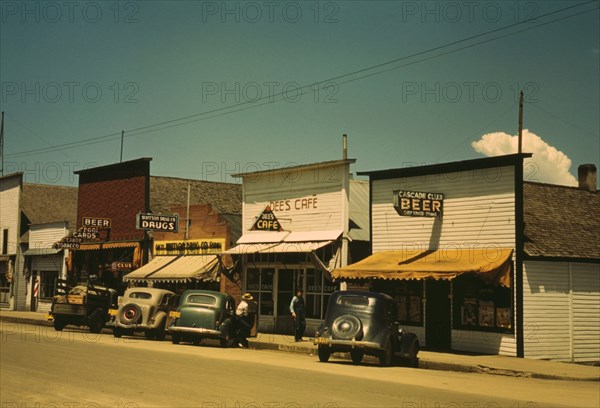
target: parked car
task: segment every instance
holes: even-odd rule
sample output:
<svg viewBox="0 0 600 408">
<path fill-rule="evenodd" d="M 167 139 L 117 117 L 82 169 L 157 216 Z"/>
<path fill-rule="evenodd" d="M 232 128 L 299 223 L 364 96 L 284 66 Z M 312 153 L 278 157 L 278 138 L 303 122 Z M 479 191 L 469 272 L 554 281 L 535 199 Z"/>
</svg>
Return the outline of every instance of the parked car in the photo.
<svg viewBox="0 0 600 408">
<path fill-rule="evenodd" d="M 206 338 L 219 340 L 221 347 L 229 347 L 240 342 L 238 331 L 239 327 L 235 311 L 236 307 L 234 299 L 229 295 L 215 291 L 201 290 L 188 290 L 182 294 L 178 310 L 170 313 L 174 320 L 168 328 L 174 345 L 184 341 L 191 342 L 195 345 L 200 344 L 201 340 Z"/>
<path fill-rule="evenodd" d="M 111 320 L 107 325 L 113 327 L 113 336 L 119 338 L 124 335 L 132 335 L 136 332 L 144 332 L 147 339 L 165 340 L 166 330 L 170 322 L 169 312 L 177 307 L 179 296 L 168 290 L 154 288 L 138 287 L 136 288 L 130 288 L 126 290 L 123 297 L 119 298 L 119 303 L 118 308 L 109 309 Z"/>
<path fill-rule="evenodd" d="M 330 296 L 325 319 L 315 333 L 314 344 L 318 346 L 318 357 L 321 362 L 327 362 L 331 354 L 335 352 L 349 352 L 354 364 L 359 364 L 365 354 L 378 357 L 382 366 L 388 366 L 397 361 L 402 361 L 413 367 L 418 367 L 419 342 L 415 334 L 405 332 L 396 320 L 397 306 L 393 298 L 385 294 L 372 292 L 358 291 L 337 291 Z"/>
<path fill-rule="evenodd" d="M 92 333 L 100 333 L 105 324 L 109 319 L 108 309 L 116 306 L 117 302 L 117 293 L 114 289 L 110 289 L 90 282 L 80 285 L 70 286 L 66 280 L 58 279 L 48 319 L 53 320 L 53 324 L 56 331 L 62 331 L 64 327 L 68 325 L 87 326 Z"/>
</svg>

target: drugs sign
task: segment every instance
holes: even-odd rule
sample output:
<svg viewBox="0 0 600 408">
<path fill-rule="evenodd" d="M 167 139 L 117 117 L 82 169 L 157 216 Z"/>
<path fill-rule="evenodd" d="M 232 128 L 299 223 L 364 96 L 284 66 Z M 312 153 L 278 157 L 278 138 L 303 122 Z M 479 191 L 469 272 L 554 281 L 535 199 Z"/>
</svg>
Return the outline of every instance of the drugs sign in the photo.
<svg viewBox="0 0 600 408">
<path fill-rule="evenodd" d="M 178 214 L 153 214 L 145 213 L 145 214 L 139 213 L 136 222 L 136 227 L 140 229 L 167 232 L 178 232 L 179 220 Z"/>
</svg>

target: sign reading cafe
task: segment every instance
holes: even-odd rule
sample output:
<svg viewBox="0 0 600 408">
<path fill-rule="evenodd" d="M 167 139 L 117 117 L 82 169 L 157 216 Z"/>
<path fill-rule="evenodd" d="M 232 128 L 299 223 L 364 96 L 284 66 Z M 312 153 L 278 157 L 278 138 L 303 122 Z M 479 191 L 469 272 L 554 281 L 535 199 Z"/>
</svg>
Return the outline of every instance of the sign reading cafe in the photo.
<svg viewBox="0 0 600 408">
<path fill-rule="evenodd" d="M 420 192 L 401 190 L 394 190 L 394 207 L 398 214 L 402 216 L 434 217 L 439 216 L 441 219 L 443 212 L 443 202 L 444 196 L 442 193 Z"/>
</svg>

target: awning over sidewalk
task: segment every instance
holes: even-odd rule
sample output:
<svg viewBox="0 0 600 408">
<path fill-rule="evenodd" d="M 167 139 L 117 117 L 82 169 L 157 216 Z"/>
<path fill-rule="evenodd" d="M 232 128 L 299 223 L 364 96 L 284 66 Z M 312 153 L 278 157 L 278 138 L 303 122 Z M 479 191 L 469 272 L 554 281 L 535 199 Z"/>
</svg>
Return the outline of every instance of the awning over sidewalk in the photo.
<svg viewBox="0 0 600 408">
<path fill-rule="evenodd" d="M 238 255 L 245 254 L 268 253 L 309 253 L 317 250 L 336 241 L 342 234 L 342 230 L 334 230 L 332 231 L 292 232 L 249 232 L 245 234 L 238 240 L 239 244 L 223 253 Z"/>
<path fill-rule="evenodd" d="M 123 281 L 144 281 L 147 276 L 157 271 L 172 262 L 178 257 L 174 256 L 160 256 L 154 258 L 147 264 L 131 272 L 123 277 Z"/>
<path fill-rule="evenodd" d="M 218 258 L 214 255 L 198 255 L 194 256 L 162 256 L 154 258 L 151 262 L 123 277 L 124 281 L 149 282 L 188 282 L 194 280 L 212 281 L 214 282 L 219 281 L 219 263 Z"/>
<path fill-rule="evenodd" d="M 23 254 L 25 256 L 37 256 L 54 255 L 59 253 L 63 251 L 63 249 L 49 248 L 31 248 L 26 250 Z"/>
<path fill-rule="evenodd" d="M 342 268 L 335 269 L 331 275 L 336 279 L 367 279 L 371 278 L 386 279 L 413 279 L 418 280 L 430 278 L 436 279 L 449 280 L 466 273 L 472 273 L 492 283 L 499 284 L 506 287 L 510 287 L 510 275 L 513 248 L 457 249 L 453 248 L 423 251 L 405 250 L 378 252 L 359 262 Z"/>
</svg>

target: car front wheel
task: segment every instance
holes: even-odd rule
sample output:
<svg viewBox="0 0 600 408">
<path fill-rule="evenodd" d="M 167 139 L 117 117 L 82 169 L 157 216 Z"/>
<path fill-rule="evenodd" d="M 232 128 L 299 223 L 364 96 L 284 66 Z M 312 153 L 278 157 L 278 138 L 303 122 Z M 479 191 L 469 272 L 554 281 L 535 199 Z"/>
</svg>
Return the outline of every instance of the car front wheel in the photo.
<svg viewBox="0 0 600 408">
<path fill-rule="evenodd" d="M 329 347 L 324 345 L 319 345 L 318 348 L 318 357 L 320 362 L 328 362 L 331 352 Z"/>
<path fill-rule="evenodd" d="M 173 345 L 174 344 L 179 344 L 181 340 L 181 338 L 180 334 L 176 333 L 173 333 L 171 336 Z"/>
</svg>

